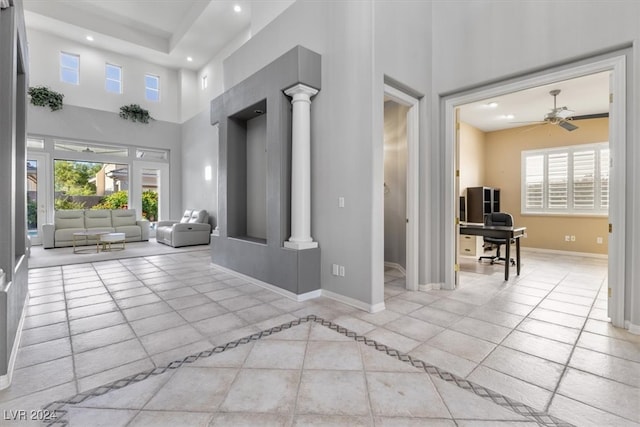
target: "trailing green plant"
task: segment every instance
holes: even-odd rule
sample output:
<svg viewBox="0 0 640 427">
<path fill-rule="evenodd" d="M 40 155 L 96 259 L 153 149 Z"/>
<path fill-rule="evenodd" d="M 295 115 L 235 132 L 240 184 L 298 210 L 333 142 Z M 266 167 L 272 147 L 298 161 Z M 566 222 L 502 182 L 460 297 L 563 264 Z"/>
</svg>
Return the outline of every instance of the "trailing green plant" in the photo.
<svg viewBox="0 0 640 427">
<path fill-rule="evenodd" d="M 54 91 L 45 86 L 36 86 L 34 87 L 29 87 L 28 93 L 31 98 L 31 104 L 42 107 L 47 106 L 53 111 L 59 110 L 63 108 L 63 101 L 64 95 L 60 93 Z"/>
<path fill-rule="evenodd" d="M 153 120 L 148 111 L 137 104 L 130 104 L 130 105 L 121 106 L 119 116 L 126 120 L 130 120 L 134 122 L 149 123 L 149 120 Z"/>
</svg>

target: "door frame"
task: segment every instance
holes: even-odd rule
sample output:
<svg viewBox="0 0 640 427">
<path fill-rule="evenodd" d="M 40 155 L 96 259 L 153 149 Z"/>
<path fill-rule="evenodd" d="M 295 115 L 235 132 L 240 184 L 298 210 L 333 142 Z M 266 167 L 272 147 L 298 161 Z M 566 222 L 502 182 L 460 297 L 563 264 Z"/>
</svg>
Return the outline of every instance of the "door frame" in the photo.
<svg viewBox="0 0 640 427">
<path fill-rule="evenodd" d="M 441 99 L 445 115 L 444 136 L 444 199 L 445 203 L 444 214 L 445 232 L 444 289 L 455 289 L 455 265 L 456 259 L 454 239 L 458 239 L 458 227 L 455 220 L 456 216 L 455 173 L 455 165 L 458 154 L 455 144 L 455 109 L 459 106 L 510 93 L 606 71 L 611 72 L 611 93 L 615 94 L 610 101 L 609 126 L 609 140 L 611 157 L 610 180 L 609 223 L 615 225 L 609 236 L 608 256 L 609 316 L 614 326 L 624 327 L 624 297 L 625 237 L 626 233 L 625 212 L 626 169 L 625 165 L 626 149 L 626 55 L 619 53 L 608 58 L 598 59 L 557 70 L 526 77 L 516 81 L 507 81 L 503 84 L 495 83 L 490 86 Z"/>
<path fill-rule="evenodd" d="M 158 217 L 155 221 L 170 219 L 170 172 L 169 163 L 144 161 L 134 160 L 131 165 L 131 180 L 129 192 L 129 205 L 138 212 L 139 217 L 142 217 L 142 193 L 140 190 L 142 186 L 142 171 L 145 169 L 156 169 L 160 171 L 158 194 L 159 199 L 158 204 Z"/>
<path fill-rule="evenodd" d="M 406 200 L 406 273 L 406 289 L 414 291 L 419 290 L 418 275 L 418 265 L 419 243 L 418 239 L 419 227 L 418 221 L 419 215 L 419 100 L 412 96 L 385 83 L 384 88 L 384 97 L 408 108 L 406 116 L 407 132 L 406 136 L 407 144 L 407 166 L 406 177 L 407 181 Z M 384 182 L 384 167 L 379 172 Z M 384 214 L 384 202 L 380 213 Z M 384 244 L 381 249 L 384 251 Z"/>
<path fill-rule="evenodd" d="M 31 238 L 31 245 L 42 245 L 42 224 L 53 223 L 53 175 L 51 157 L 49 153 L 42 151 L 33 151 L 29 150 L 26 157 L 27 161 L 32 160 L 37 162 L 37 185 L 36 189 L 38 197 L 38 206 L 37 210 L 38 216 L 38 231 L 37 238 Z"/>
</svg>

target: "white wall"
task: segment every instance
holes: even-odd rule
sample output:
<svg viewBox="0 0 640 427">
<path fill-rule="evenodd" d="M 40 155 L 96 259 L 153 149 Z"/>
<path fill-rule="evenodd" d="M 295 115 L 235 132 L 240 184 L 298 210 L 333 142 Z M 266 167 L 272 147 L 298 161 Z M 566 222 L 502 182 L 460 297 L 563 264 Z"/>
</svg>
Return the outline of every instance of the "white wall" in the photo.
<svg viewBox="0 0 640 427">
<path fill-rule="evenodd" d="M 68 105 L 61 110 L 53 112 L 44 107 L 28 106 L 27 134 L 35 136 L 65 138 L 75 140 L 109 144 L 110 143 L 148 148 L 166 149 L 170 151 L 170 214 L 172 218 L 180 218 L 182 205 L 181 194 L 182 157 L 181 148 L 181 128 L 178 124 L 161 121 L 153 121 L 148 124 L 133 123 L 122 119 L 115 113 Z"/>
<path fill-rule="evenodd" d="M 30 54 L 30 86 L 44 85 L 64 94 L 64 104 L 118 113 L 121 106 L 136 103 L 149 110 L 151 116 L 158 120 L 179 122 L 179 79 L 176 71 L 160 66 L 144 62 L 137 59 L 111 52 L 93 48 L 84 44 L 57 37 L 53 35 L 30 29 L 28 35 Z M 61 82 L 59 72 L 59 55 L 61 51 L 80 55 L 80 85 L 75 85 Z M 105 89 L 105 66 L 107 62 L 122 67 L 123 81 L 123 94 L 108 93 Z M 157 75 L 160 79 L 160 102 L 146 102 L 144 90 L 144 77 L 146 73 Z"/>
<path fill-rule="evenodd" d="M 181 190 L 182 202 L 181 209 L 206 209 L 209 214 L 209 221 L 214 229 L 217 223 L 217 193 L 218 137 L 217 127 L 212 126 L 210 122 L 210 112 L 206 109 L 181 125 L 182 155 L 182 186 Z M 212 177 L 210 181 L 205 180 L 205 169 L 208 165 L 212 169 Z"/>
<path fill-rule="evenodd" d="M 251 34 L 255 35 L 263 28 L 284 11 L 288 7 L 296 0 L 253 0 L 251 3 Z"/>
</svg>

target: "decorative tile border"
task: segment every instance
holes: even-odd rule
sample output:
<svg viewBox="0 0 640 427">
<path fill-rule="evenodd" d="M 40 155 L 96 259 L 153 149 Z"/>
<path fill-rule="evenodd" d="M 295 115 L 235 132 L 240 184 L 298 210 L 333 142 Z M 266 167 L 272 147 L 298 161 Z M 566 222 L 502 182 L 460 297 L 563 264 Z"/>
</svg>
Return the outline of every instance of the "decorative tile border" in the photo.
<svg viewBox="0 0 640 427">
<path fill-rule="evenodd" d="M 400 361 L 408 363 L 430 375 L 457 386 L 538 423 L 543 426 L 558 427 L 574 427 L 569 423 L 565 422 L 545 412 L 538 410 L 446 371 L 361 335 L 314 315 L 308 316 L 253 334 L 217 347 L 188 356 L 181 360 L 174 361 L 165 366 L 156 368 L 133 375 L 76 395 L 66 399 L 55 401 L 43 407 L 44 413 L 54 413 L 58 416 L 56 420 L 43 421 L 46 426 L 68 426 L 66 406 L 78 404 L 90 398 L 103 395 L 111 391 L 120 389 L 129 385 L 137 383 L 153 376 L 162 374 L 170 370 L 174 370 L 196 361 L 263 338 L 305 323 L 312 322 L 317 323 L 345 336 L 353 339 L 388 355 Z"/>
</svg>

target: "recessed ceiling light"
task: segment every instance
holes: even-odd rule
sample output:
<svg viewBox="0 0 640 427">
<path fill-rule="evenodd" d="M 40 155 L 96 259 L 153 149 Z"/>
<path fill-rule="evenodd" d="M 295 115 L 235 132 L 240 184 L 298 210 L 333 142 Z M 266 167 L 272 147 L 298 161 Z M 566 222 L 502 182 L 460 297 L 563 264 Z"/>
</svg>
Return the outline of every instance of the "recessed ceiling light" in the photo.
<svg viewBox="0 0 640 427">
<path fill-rule="evenodd" d="M 503 115 L 499 116 L 499 119 L 505 119 L 510 120 L 515 118 L 516 117 L 512 114 L 506 114 L 508 115 Z"/>
<path fill-rule="evenodd" d="M 233 9 L 236 13 L 240 13 L 242 10 L 241 6 L 236 4 Z"/>
<path fill-rule="evenodd" d="M 86 38 L 87 41 L 94 41 L 94 40 L 93 36 L 89 35 L 87 35 Z"/>
<path fill-rule="evenodd" d="M 186 58 L 188 62 L 192 62 L 193 60 L 193 58 L 189 56 Z"/>
<path fill-rule="evenodd" d="M 491 108 L 495 108 L 499 105 L 498 104 L 497 102 L 490 102 L 486 104 L 485 103 L 486 107 Z"/>
</svg>

